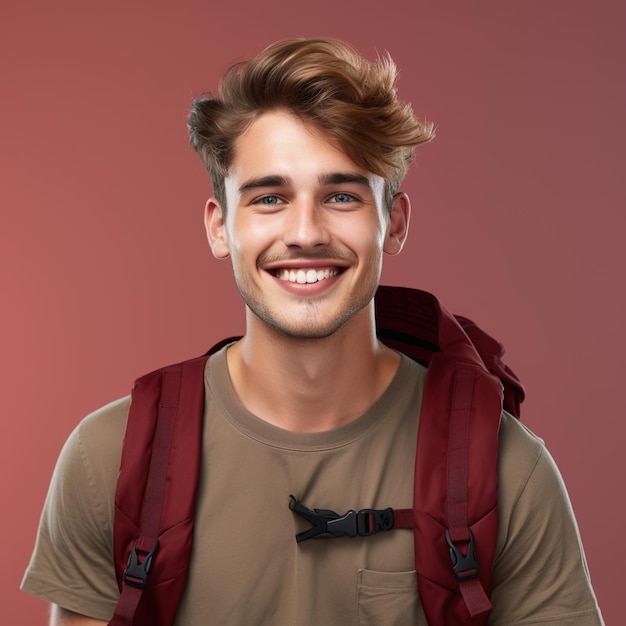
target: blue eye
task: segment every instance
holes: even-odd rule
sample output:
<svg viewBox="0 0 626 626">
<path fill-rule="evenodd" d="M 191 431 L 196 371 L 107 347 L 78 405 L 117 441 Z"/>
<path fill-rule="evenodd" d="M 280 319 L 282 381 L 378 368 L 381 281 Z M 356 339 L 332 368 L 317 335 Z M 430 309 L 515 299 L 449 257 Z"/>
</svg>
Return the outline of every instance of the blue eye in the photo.
<svg viewBox="0 0 626 626">
<path fill-rule="evenodd" d="M 268 195 L 260 198 L 256 201 L 258 202 L 265 205 L 275 205 L 281 203 L 282 201 L 278 196 L 274 195 Z"/>
<path fill-rule="evenodd" d="M 335 194 L 331 197 L 331 201 L 337 203 L 342 203 L 351 202 L 355 200 L 355 197 L 347 193 L 338 193 L 336 194 Z"/>
</svg>

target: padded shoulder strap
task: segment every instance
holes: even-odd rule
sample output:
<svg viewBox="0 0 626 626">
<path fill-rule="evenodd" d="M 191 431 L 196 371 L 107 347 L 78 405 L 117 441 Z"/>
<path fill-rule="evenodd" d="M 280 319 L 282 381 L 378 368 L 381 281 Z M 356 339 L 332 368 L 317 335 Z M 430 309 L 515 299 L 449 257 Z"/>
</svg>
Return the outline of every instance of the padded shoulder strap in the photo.
<svg viewBox="0 0 626 626">
<path fill-rule="evenodd" d="M 122 593 L 110 626 L 171 626 L 186 584 L 191 550 L 196 493 L 200 471 L 202 430 L 204 406 L 204 371 L 207 355 L 196 359 L 160 369 L 137 380 L 134 386 L 126 430 L 115 499 L 114 554 L 118 584 Z"/>
<path fill-rule="evenodd" d="M 488 596 L 491 584 L 491 571 L 497 536 L 497 481 L 498 431 L 502 408 L 502 382 L 487 370 L 483 360 L 459 323 L 432 295 L 422 291 L 395 287 L 380 287 L 376 297 L 378 333 L 384 342 L 428 366 L 420 416 L 415 468 L 413 516 L 415 559 L 420 598 L 430 626 L 483 625 L 491 607 Z M 483 346 L 488 350 L 494 346 L 485 341 Z M 490 338 L 498 348 L 500 356 L 501 345 Z"/>
<path fill-rule="evenodd" d="M 458 624 L 484 624 L 491 608 L 488 598 L 498 525 L 497 498 L 497 480 L 498 430 L 502 407 L 501 388 L 489 375 L 471 365 L 452 363 L 442 354 L 436 354 L 431 361 L 425 383 L 417 443 L 414 488 L 415 557 L 420 596 L 430 626 L 452 626 Z"/>
</svg>

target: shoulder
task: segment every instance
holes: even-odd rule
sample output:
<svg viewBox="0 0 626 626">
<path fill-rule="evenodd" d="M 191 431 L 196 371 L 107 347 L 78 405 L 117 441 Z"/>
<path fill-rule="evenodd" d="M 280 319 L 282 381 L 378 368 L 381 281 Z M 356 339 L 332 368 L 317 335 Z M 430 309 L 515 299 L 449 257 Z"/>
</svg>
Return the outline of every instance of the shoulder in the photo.
<svg viewBox="0 0 626 626">
<path fill-rule="evenodd" d="M 498 498 L 500 507 L 505 513 L 520 507 L 522 499 L 526 501 L 528 505 L 540 510 L 545 505 L 549 508 L 553 508 L 560 502 L 569 507 L 569 500 L 565 485 L 558 468 L 543 440 L 517 419 L 504 411 L 499 434 L 499 458 L 498 465 L 499 479 Z"/>
<path fill-rule="evenodd" d="M 126 397 L 110 403 L 83 418 L 67 439 L 60 454 L 53 474 L 49 496 L 50 504 L 57 500 L 65 503 L 91 500 L 110 500 L 112 504 L 119 466 L 128 411 L 130 404 L 130 397 Z"/>
<path fill-rule="evenodd" d="M 499 459 L 498 463 L 500 479 L 506 481 L 505 485 L 509 486 L 514 485 L 522 486 L 527 480 L 546 453 L 544 442 L 516 418 L 504 411 L 502 415 L 498 439 L 499 443 Z"/>
<path fill-rule="evenodd" d="M 92 442 L 99 439 L 99 446 L 105 445 L 111 445 L 118 441 L 120 434 L 123 435 L 128 415 L 131 399 L 130 395 L 111 402 L 86 416 L 79 424 L 75 432 L 77 437 L 81 438 L 84 442 Z"/>
<path fill-rule="evenodd" d="M 130 404 L 130 396 L 126 396 L 102 407 L 83 418 L 71 434 L 66 442 L 62 456 L 67 453 L 77 455 L 84 460 L 90 460 L 93 465 L 102 466 L 106 459 L 115 459 L 118 465 L 122 447 L 124 435 Z"/>
<path fill-rule="evenodd" d="M 524 512 L 526 516 L 532 516 L 534 512 L 543 512 L 560 504 L 565 514 L 569 512 L 569 500 L 559 471 L 543 441 L 518 420 L 504 411 L 502 418 L 499 435 L 498 484 L 498 500 L 501 519 L 509 519 L 514 515 Z"/>
</svg>

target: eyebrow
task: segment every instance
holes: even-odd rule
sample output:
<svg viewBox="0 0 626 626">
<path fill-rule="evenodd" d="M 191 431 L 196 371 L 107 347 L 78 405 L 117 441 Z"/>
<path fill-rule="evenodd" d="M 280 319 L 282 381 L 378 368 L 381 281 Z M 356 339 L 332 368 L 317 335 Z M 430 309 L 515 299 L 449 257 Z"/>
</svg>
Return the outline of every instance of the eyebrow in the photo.
<svg viewBox="0 0 626 626">
<path fill-rule="evenodd" d="M 370 187 L 370 181 L 366 176 L 356 173 L 349 172 L 345 173 L 339 172 L 337 173 L 333 173 L 321 176 L 319 180 L 321 184 L 328 185 L 347 183 L 354 183 L 368 187 Z"/>
<path fill-rule="evenodd" d="M 276 175 L 271 175 L 245 181 L 239 188 L 239 192 L 241 193 L 259 188 L 270 187 L 285 187 L 289 185 L 287 178 Z"/>
<path fill-rule="evenodd" d="M 337 172 L 319 176 L 319 182 L 323 185 L 330 185 L 346 183 L 355 183 L 370 188 L 370 180 L 365 176 L 357 173 L 347 172 Z M 269 175 L 245 181 L 239 188 L 239 192 L 242 193 L 260 188 L 271 187 L 285 187 L 290 184 L 289 179 L 285 177 L 277 175 Z"/>
</svg>

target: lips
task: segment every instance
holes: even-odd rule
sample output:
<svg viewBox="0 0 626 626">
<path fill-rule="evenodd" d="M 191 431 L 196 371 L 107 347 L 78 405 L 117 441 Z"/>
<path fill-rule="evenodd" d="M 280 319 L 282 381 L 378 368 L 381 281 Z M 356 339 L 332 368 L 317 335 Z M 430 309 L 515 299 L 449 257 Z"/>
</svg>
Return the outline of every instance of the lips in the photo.
<svg viewBox="0 0 626 626">
<path fill-rule="evenodd" d="M 312 284 L 336 276 L 339 272 L 339 268 L 330 268 L 283 268 L 274 270 L 274 274 L 278 279 L 294 283 L 305 284 Z"/>
</svg>

